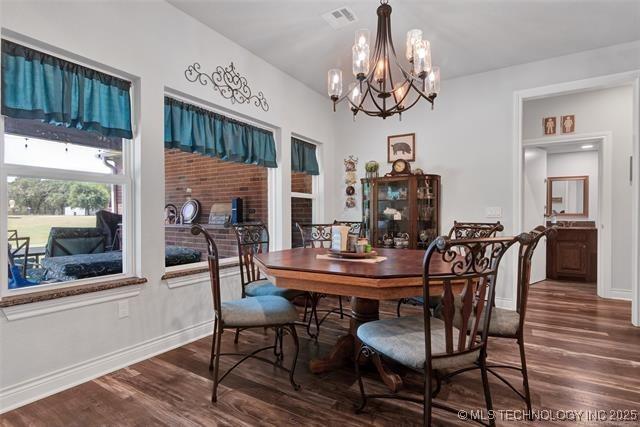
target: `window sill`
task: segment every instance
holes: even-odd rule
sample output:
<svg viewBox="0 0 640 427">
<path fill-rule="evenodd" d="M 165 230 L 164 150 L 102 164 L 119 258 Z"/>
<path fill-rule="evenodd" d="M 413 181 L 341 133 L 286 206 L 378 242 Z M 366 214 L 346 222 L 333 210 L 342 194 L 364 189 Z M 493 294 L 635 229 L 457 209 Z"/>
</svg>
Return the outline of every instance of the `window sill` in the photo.
<svg viewBox="0 0 640 427">
<path fill-rule="evenodd" d="M 166 272 L 162 277 L 162 280 L 166 281 L 169 288 L 171 289 L 195 284 L 210 280 L 209 275 L 209 270 L 208 266 L 200 266 L 196 267 Z M 223 264 L 219 266 L 220 274 L 220 278 L 230 276 L 236 274 L 234 268 L 238 266 L 238 261 L 234 261 Z"/>
<path fill-rule="evenodd" d="M 130 278 L 101 282 L 80 287 L 46 291 L 4 298 L 0 303 L 0 307 L 9 321 L 16 320 L 100 303 L 137 296 L 141 290 L 141 285 L 147 282 L 147 278 Z"/>
<path fill-rule="evenodd" d="M 204 273 L 209 271 L 208 265 L 200 265 L 200 266 L 169 271 L 165 272 L 165 274 L 160 278 L 163 280 L 167 280 Z M 219 268 L 221 271 L 230 268 L 237 267 L 239 264 L 237 260 L 234 260 L 230 262 L 220 263 Z"/>
</svg>

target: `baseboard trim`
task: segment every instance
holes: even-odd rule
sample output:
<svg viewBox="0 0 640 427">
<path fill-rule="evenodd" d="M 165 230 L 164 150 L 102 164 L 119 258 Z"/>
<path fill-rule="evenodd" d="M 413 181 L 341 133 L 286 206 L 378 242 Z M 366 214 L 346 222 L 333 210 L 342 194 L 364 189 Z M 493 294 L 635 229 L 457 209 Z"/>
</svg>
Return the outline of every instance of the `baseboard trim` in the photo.
<svg viewBox="0 0 640 427">
<path fill-rule="evenodd" d="M 605 289 L 605 293 L 604 298 L 615 299 L 626 300 L 631 301 L 632 299 L 632 291 L 630 290 L 622 289 L 618 289 L 608 288 L 610 289 Z"/>
<path fill-rule="evenodd" d="M 496 297 L 495 300 L 495 306 L 499 308 L 507 309 L 511 310 L 515 310 L 515 304 L 513 300 L 513 299 L 504 298 L 500 298 Z"/>
<path fill-rule="evenodd" d="M 202 338 L 211 334 L 213 321 L 209 320 L 117 351 L 31 379 L 0 389 L 0 414 L 11 410 L 91 380 L 101 376 Z"/>
</svg>

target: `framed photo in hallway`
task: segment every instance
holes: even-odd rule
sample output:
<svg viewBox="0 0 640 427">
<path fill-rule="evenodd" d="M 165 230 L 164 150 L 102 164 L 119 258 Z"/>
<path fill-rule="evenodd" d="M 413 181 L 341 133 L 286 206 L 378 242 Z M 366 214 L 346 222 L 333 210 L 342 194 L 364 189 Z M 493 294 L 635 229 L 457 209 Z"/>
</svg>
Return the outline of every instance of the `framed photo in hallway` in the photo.
<svg viewBox="0 0 640 427">
<path fill-rule="evenodd" d="M 388 137 L 387 145 L 388 163 L 392 163 L 398 160 L 403 160 L 411 162 L 415 160 L 415 133 L 408 134 L 394 135 Z"/>
<path fill-rule="evenodd" d="M 544 135 L 555 135 L 556 133 L 556 117 L 546 117 L 544 118 L 543 119 L 543 127 Z"/>
</svg>

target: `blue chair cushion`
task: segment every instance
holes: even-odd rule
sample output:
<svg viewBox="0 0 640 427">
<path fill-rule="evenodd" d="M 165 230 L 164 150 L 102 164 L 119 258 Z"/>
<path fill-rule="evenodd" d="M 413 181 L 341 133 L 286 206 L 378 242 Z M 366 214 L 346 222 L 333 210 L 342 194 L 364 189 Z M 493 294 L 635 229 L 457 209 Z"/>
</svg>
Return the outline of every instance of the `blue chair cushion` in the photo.
<svg viewBox="0 0 640 427">
<path fill-rule="evenodd" d="M 267 279 L 260 280 L 249 283 L 245 286 L 245 294 L 250 297 L 265 296 L 277 296 L 282 297 L 288 300 L 292 300 L 298 296 L 306 294 L 304 291 L 295 290 L 277 287 Z"/>
<path fill-rule="evenodd" d="M 365 344 L 385 356 L 415 370 L 424 370 L 426 358 L 424 334 L 424 322 L 422 316 L 409 316 L 375 321 L 366 323 L 360 326 L 357 331 L 358 338 Z M 444 322 L 436 318 L 431 318 L 431 334 L 432 366 L 433 370 L 465 367 L 475 362 L 479 356 L 479 350 L 465 354 L 455 355 L 447 355 Z M 454 348 L 457 348 L 458 330 L 454 328 L 453 333 Z"/>
<path fill-rule="evenodd" d="M 232 327 L 256 327 L 272 325 L 281 325 L 291 323 L 297 320 L 298 314 L 295 308 L 290 302 L 283 298 L 278 296 L 260 296 L 258 297 L 250 297 L 222 303 L 221 306 L 221 317 L 225 326 Z"/>
</svg>

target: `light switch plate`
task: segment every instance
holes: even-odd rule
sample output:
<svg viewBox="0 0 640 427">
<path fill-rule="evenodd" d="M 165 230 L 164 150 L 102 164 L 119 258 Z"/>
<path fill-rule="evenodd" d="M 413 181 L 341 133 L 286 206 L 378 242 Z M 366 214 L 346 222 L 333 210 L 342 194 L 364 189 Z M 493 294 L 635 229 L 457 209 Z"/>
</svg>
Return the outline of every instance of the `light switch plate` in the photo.
<svg viewBox="0 0 640 427">
<path fill-rule="evenodd" d="M 485 210 L 485 216 L 488 218 L 502 218 L 502 208 L 500 207 L 486 207 Z"/>
<path fill-rule="evenodd" d="M 118 317 L 122 319 L 123 318 L 125 318 L 129 316 L 129 300 L 127 299 L 118 302 Z"/>
</svg>

